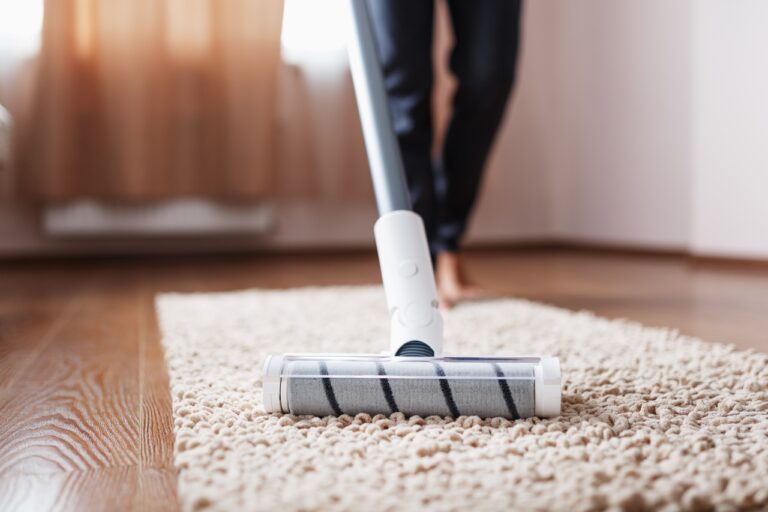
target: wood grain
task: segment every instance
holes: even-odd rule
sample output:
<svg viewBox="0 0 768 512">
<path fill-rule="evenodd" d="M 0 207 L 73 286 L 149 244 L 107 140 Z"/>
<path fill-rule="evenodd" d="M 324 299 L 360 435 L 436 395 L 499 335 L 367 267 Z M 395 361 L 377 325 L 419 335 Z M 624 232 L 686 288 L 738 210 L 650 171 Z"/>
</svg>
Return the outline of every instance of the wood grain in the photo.
<svg viewBox="0 0 768 512">
<path fill-rule="evenodd" d="M 138 458 L 137 442 L 139 427 L 137 414 L 139 401 L 138 375 L 138 349 L 135 326 L 126 315 L 126 308 L 117 308 L 116 303 L 124 299 L 116 297 L 117 291 L 110 279 L 104 277 L 104 283 L 80 299 L 82 306 L 65 320 L 49 337 L 43 350 L 14 382 L 8 390 L 14 397 L 7 397 L 0 406 L 0 414 L 6 419 L 0 428 L 0 475 L 7 472 L 24 473 L 85 471 L 108 467 L 134 466 Z"/>
<path fill-rule="evenodd" d="M 154 295 L 160 292 L 226 291 L 245 288 L 378 283 L 380 274 L 374 253 L 295 254 L 180 258 L 76 260 L 0 263 L 0 510 L 178 510 L 174 467 L 171 400 L 154 309 Z M 768 269 L 757 266 L 701 263 L 674 256 L 649 257 L 566 250 L 477 251 L 469 254 L 469 272 L 476 280 L 503 295 L 525 297 L 575 309 L 591 309 L 603 315 L 624 317 L 650 324 L 676 327 L 686 333 L 768 351 Z"/>
<path fill-rule="evenodd" d="M 8 388 L 17 376 L 23 374 L 26 368 L 32 363 L 39 352 L 45 348 L 81 305 L 82 291 L 89 283 L 89 275 L 83 275 L 80 288 L 74 290 L 70 289 L 71 281 L 60 274 L 53 275 L 49 272 L 42 271 L 38 279 L 30 279 L 22 273 L 16 273 L 0 270 L 0 316 L 0 390 Z"/>
<path fill-rule="evenodd" d="M 137 489 L 138 471 L 132 467 L 117 468 L 83 471 L 34 474 L 20 474 L 7 478 L 0 479 L 0 510 L 17 511 L 94 511 L 115 512 L 133 510 L 132 501 Z"/>
<path fill-rule="evenodd" d="M 142 290 L 142 298 L 139 313 L 139 345 L 141 366 L 139 372 L 139 378 L 141 389 L 141 405 L 140 414 L 142 427 L 140 452 L 142 466 L 164 470 L 173 470 L 173 442 L 157 442 L 158 437 L 173 440 L 173 419 L 169 412 L 172 407 L 168 378 L 162 349 L 158 340 L 158 329 L 154 306 L 154 291 L 146 285 Z"/>
</svg>

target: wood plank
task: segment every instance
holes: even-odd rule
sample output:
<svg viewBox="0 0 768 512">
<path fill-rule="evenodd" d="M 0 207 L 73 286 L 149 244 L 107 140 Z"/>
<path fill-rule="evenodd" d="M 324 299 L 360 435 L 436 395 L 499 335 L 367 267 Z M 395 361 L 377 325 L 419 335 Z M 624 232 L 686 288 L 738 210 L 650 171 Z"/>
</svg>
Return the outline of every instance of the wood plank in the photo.
<svg viewBox="0 0 768 512">
<path fill-rule="evenodd" d="M 516 252 L 492 251 L 472 253 L 469 258 L 470 273 L 500 293 L 544 302 L 571 309 L 587 309 L 604 316 L 626 318 L 650 325 L 673 327 L 686 334 L 696 336 L 708 341 L 732 343 L 739 347 L 768 351 L 768 270 L 754 265 L 706 263 L 679 256 L 649 256 L 566 250 L 546 251 L 533 250 Z"/>
<path fill-rule="evenodd" d="M 136 492 L 138 473 L 139 406 L 138 355 L 135 296 L 123 277 L 100 272 L 97 276 L 98 284 L 81 292 L 81 307 L 50 336 L 50 340 L 23 372 L 2 393 L 0 405 L 0 478 L 4 482 L 28 483 L 35 490 L 42 478 L 58 490 L 53 504 L 66 510 L 91 509 L 116 509 L 104 504 L 129 503 Z M 115 501 L 121 494 L 131 499 Z M 33 498 L 44 496 L 33 492 Z"/>
<path fill-rule="evenodd" d="M 64 325 L 69 321 L 79 305 L 74 301 L 63 302 L 59 300 L 26 300 L 22 298 L 11 308 L 6 308 L 0 315 L 0 389 L 8 389 L 19 376 L 23 374 L 35 359 L 54 338 Z"/>
<path fill-rule="evenodd" d="M 139 287 L 138 299 L 139 351 L 140 360 L 139 377 L 141 396 L 141 404 L 139 413 L 141 430 L 139 451 L 140 461 L 139 490 L 136 500 L 138 510 L 157 511 L 175 511 L 179 509 L 179 502 L 177 494 L 177 476 L 173 459 L 174 437 L 173 428 L 172 405 L 169 383 L 155 310 L 155 296 L 158 291 L 159 282 L 155 275 L 143 268 L 138 271 L 135 279 Z"/>
<path fill-rule="evenodd" d="M 89 272 L 78 272 L 80 287 L 72 288 L 72 277 L 61 273 L 40 272 L 23 266 L 16 272 L 12 272 L 0 270 L 0 281 L 4 286 L 0 287 L 0 390 L 9 388 L 17 377 L 25 372 L 42 350 L 46 347 L 80 307 L 84 289 L 91 285 L 93 279 Z"/>
<path fill-rule="evenodd" d="M 179 505 L 177 493 L 177 476 L 175 470 L 171 469 L 158 469 L 149 467 L 142 470 L 139 479 L 139 492 L 134 503 L 137 510 L 149 512 L 174 512 L 179 510 Z"/>
<path fill-rule="evenodd" d="M 0 409 L 0 414 L 5 419 L 0 429 L 0 475 L 6 473 L 86 470 L 136 464 L 138 460 L 138 419 L 136 413 L 138 406 L 138 386 L 127 377 L 128 370 L 138 371 L 135 364 L 126 363 L 123 357 L 91 357 L 50 349 L 32 371 L 40 373 L 22 387 L 6 391 L 9 395 Z"/>
<path fill-rule="evenodd" d="M 132 510 L 132 500 L 137 488 L 138 472 L 135 467 L 116 468 L 84 471 L 60 472 L 45 474 L 18 474 L 11 477 L 0 478 L 0 510 L 23 512 L 56 511 L 66 512 L 93 511 L 116 512 Z"/>
<path fill-rule="evenodd" d="M 172 403 L 167 373 L 154 306 L 154 290 L 145 285 L 142 289 L 139 316 L 139 334 L 141 403 L 141 462 L 143 468 L 173 469 L 173 447 L 174 443 L 172 411 Z"/>
</svg>

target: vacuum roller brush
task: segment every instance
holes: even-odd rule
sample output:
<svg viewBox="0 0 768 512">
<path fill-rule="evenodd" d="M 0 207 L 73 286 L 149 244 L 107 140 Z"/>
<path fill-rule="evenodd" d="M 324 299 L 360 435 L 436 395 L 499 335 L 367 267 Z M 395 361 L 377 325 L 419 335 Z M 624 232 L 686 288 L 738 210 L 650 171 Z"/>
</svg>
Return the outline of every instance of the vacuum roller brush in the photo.
<svg viewBox="0 0 768 512">
<path fill-rule="evenodd" d="M 518 418 L 555 416 L 560 414 L 560 371 L 557 359 L 548 357 L 481 358 L 461 357 L 427 358 L 366 355 L 288 354 L 280 356 L 270 356 L 264 366 L 264 402 L 267 412 L 289 413 L 296 415 L 335 416 L 362 413 L 390 415 L 399 411 L 407 415 L 454 417 L 467 416 Z"/>
</svg>

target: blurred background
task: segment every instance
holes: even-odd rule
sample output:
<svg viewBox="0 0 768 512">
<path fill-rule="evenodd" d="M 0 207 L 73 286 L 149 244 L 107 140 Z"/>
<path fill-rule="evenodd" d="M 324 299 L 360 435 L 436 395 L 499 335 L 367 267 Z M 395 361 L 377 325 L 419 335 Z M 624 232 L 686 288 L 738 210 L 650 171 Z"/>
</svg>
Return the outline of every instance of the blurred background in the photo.
<svg viewBox="0 0 768 512">
<path fill-rule="evenodd" d="M 347 21 L 341 0 L 0 0 L 0 510 L 178 510 L 171 394 L 155 311 L 155 294 L 381 283 L 372 230 L 376 212 L 345 49 Z M 707 340 L 768 352 L 768 0 L 524 0 L 522 49 L 516 87 L 493 152 L 469 234 L 466 268 L 471 279 L 495 295 L 521 298 L 672 329 Z M 445 66 L 452 41 L 445 0 L 436 0 L 434 119 L 438 135 L 444 133 L 454 84 Z M 303 322 L 302 310 L 286 306 L 286 313 Z M 333 325 L 317 325 L 318 334 L 339 332 Z M 217 312 L 200 309 L 214 327 Z"/>
<path fill-rule="evenodd" d="M 371 247 L 375 211 L 345 51 L 346 18 L 337 0 L 0 0 L 0 233 L 0 256 L 129 254 L 157 252 Z M 764 63 L 768 39 L 768 3 L 758 0 L 534 1 L 525 3 L 523 51 L 517 87 L 494 153 L 469 239 L 476 246 L 565 243 L 768 260 L 768 68 Z M 445 67 L 451 37 L 444 6 L 439 1 L 438 38 L 434 49 L 439 77 L 434 112 L 438 127 L 445 125 L 453 85 Z"/>
</svg>

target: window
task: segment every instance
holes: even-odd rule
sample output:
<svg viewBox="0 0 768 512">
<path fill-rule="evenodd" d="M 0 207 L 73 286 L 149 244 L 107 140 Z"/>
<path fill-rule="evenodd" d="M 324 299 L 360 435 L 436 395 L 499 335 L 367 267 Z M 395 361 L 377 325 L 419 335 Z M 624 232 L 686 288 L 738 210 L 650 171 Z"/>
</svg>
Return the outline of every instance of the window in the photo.
<svg viewBox="0 0 768 512">
<path fill-rule="evenodd" d="M 20 60 L 34 55 L 39 52 L 44 13 L 44 0 L 0 0 L 0 60 Z"/>
<path fill-rule="evenodd" d="M 286 0 L 281 40 L 283 60 L 292 64 L 300 64 L 318 57 L 327 56 L 333 56 L 343 52 L 346 46 L 345 40 L 347 35 L 347 15 L 344 11 L 344 5 L 341 0 Z"/>
</svg>

